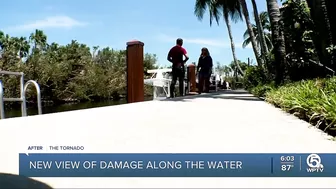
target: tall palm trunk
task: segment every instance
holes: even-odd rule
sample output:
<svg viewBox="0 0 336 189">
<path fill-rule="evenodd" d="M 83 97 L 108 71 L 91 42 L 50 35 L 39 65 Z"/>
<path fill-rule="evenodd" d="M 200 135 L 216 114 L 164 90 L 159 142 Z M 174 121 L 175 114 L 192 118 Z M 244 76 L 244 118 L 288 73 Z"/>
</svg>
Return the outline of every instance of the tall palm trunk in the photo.
<svg viewBox="0 0 336 189">
<path fill-rule="evenodd" d="M 286 64 L 286 56 L 285 43 L 283 29 L 283 24 L 281 20 L 281 18 L 279 6 L 277 0 L 266 0 L 267 4 L 267 8 L 269 13 L 270 20 L 272 33 L 272 37 L 274 49 L 274 53 L 276 64 L 275 62 L 276 71 L 275 83 L 278 85 L 282 83 L 284 78 L 284 67 Z"/>
<path fill-rule="evenodd" d="M 322 6 L 324 14 L 324 20 L 328 30 L 329 40 L 329 46 L 330 48 L 333 44 L 333 39 L 332 30 L 329 18 L 329 15 L 327 7 L 326 2 L 325 0 L 320 1 L 322 2 Z M 330 62 L 330 64 L 334 67 L 335 67 L 333 62 L 333 58 L 334 57 L 330 56 L 331 57 Z"/>
<path fill-rule="evenodd" d="M 237 59 L 235 49 L 235 45 L 233 39 L 232 33 L 231 26 L 229 18 L 228 12 L 224 10 L 224 16 L 225 22 L 227 27 L 230 40 L 232 53 L 234 61 L 236 65 L 239 70 L 239 71 L 244 77 L 244 73 L 239 64 Z"/>
<path fill-rule="evenodd" d="M 261 67 L 263 62 L 259 54 L 259 51 L 256 40 L 253 30 L 252 25 L 250 21 L 249 15 L 246 2 L 245 0 L 239 0 L 241 4 L 246 23 L 249 33 L 249 34 L 251 38 L 251 42 L 252 46 L 257 62 L 258 66 L 260 66 Z"/>
<path fill-rule="evenodd" d="M 257 7 L 256 2 L 255 0 L 251 0 L 252 2 L 256 24 L 258 31 L 258 35 L 260 36 L 260 40 L 261 46 L 260 44 L 261 50 L 261 55 L 264 57 L 266 57 L 266 55 L 268 52 L 268 50 L 265 37 L 264 29 L 262 25 L 259 17 L 259 13 Z M 265 58 L 264 60 L 266 60 Z"/>
<path fill-rule="evenodd" d="M 313 35 L 313 41 L 320 61 L 324 66 L 333 67 L 335 71 L 336 70 L 336 66 L 334 64 L 334 68 L 331 62 L 332 59 L 328 53 L 327 49 L 332 43 L 332 39 L 333 37 L 331 31 L 331 26 L 328 17 L 325 5 L 327 5 L 326 4 L 325 0 L 307 0 L 307 3 L 310 9 L 310 13 L 313 21 L 314 23 L 314 27 L 315 31 Z"/>
<path fill-rule="evenodd" d="M 331 41 L 332 45 L 336 46 L 336 27 L 334 23 L 336 22 L 336 11 L 334 11 L 334 5 L 333 7 L 335 1 L 327 0 L 325 0 L 325 5 L 326 11 L 328 15 L 328 19 L 330 24 L 331 36 Z M 336 50 L 333 50 L 333 52 L 331 56 L 331 64 L 333 64 L 333 70 L 336 71 Z M 335 75 L 335 72 L 334 73 Z"/>
</svg>

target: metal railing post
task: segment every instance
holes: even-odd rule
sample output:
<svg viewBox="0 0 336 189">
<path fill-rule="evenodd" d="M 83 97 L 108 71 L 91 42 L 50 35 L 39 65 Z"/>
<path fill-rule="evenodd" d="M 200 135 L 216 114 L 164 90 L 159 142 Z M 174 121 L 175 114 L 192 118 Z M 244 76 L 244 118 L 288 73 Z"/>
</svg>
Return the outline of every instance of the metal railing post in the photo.
<svg viewBox="0 0 336 189">
<path fill-rule="evenodd" d="M 155 86 L 153 86 L 153 99 L 155 100 L 157 97 L 157 87 Z"/>
<path fill-rule="evenodd" d="M 0 119 L 5 119 L 4 105 L 3 96 L 4 94 L 2 81 L 0 79 Z"/>
<path fill-rule="evenodd" d="M 22 74 L 20 78 L 20 91 L 21 105 L 22 117 L 27 116 L 26 100 L 25 96 L 24 83 L 24 75 L 21 71 Z"/>
<path fill-rule="evenodd" d="M 168 95 L 169 99 L 172 95 L 171 93 L 170 95 L 170 89 L 171 85 L 170 87 L 170 81 L 167 82 Z"/>
<path fill-rule="evenodd" d="M 21 102 L 24 104 L 24 108 L 26 108 L 26 104 L 25 95 L 27 89 L 30 84 L 33 84 L 35 87 L 37 94 L 37 98 L 38 114 L 40 115 L 42 114 L 42 110 L 41 95 L 40 88 L 37 82 L 33 80 L 29 80 L 29 82 L 28 80 L 24 86 L 24 94 L 23 92 L 24 100 Z"/>
<path fill-rule="evenodd" d="M 26 96 L 25 95 L 27 88 L 29 85 L 30 84 L 34 84 L 37 93 L 38 113 L 40 115 L 42 114 L 42 110 L 41 95 L 40 88 L 37 82 L 33 80 L 29 80 L 25 85 L 24 80 L 24 73 L 22 72 L 18 72 L 4 71 L 0 70 L 0 75 L 11 75 L 20 76 L 20 98 L 5 98 L 4 95 L 3 85 L 1 79 L 0 82 L 0 118 L 3 119 L 5 118 L 4 106 L 4 102 L 21 102 L 21 105 L 22 117 L 27 116 Z"/>
</svg>

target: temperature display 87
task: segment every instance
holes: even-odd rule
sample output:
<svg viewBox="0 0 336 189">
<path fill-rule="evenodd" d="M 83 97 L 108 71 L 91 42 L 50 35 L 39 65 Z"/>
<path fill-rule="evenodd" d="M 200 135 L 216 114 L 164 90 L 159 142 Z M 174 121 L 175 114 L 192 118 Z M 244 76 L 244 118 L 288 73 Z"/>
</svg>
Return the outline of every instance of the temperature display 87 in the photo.
<svg viewBox="0 0 336 189">
<path fill-rule="evenodd" d="M 280 159 L 281 171 L 287 172 L 292 170 L 294 168 L 295 162 L 294 164 L 295 160 L 295 157 L 293 156 L 280 156 Z"/>
</svg>

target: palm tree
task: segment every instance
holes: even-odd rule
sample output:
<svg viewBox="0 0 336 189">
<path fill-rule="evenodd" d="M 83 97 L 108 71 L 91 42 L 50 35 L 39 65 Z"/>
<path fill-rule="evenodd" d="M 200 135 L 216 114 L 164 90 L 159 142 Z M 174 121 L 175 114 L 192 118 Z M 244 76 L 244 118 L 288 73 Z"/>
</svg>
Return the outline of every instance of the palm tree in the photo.
<svg viewBox="0 0 336 189">
<path fill-rule="evenodd" d="M 39 30 L 37 28 L 33 34 L 32 32 L 29 38 L 30 42 L 33 44 L 32 53 L 34 54 L 38 54 L 42 51 L 46 49 L 47 45 L 47 37 L 42 30 Z M 30 67 L 32 70 L 32 76 L 33 78 L 37 78 L 37 71 L 36 69 L 38 60 L 40 56 L 32 56 L 33 60 L 29 62 L 31 62 Z M 35 58 L 37 59 L 34 59 Z"/>
<path fill-rule="evenodd" d="M 99 46 L 93 46 L 92 58 L 94 59 L 96 57 L 96 53 L 99 48 Z"/>
<path fill-rule="evenodd" d="M 276 63 L 275 62 L 276 72 L 275 82 L 277 85 L 282 83 L 284 78 L 283 79 L 284 71 L 284 67 L 286 64 L 286 53 L 284 37 L 283 28 L 283 22 L 282 24 L 279 6 L 277 0 L 266 0 L 267 4 L 267 7 L 270 19 L 272 34 L 272 38 L 274 49 L 274 55 Z"/>
<path fill-rule="evenodd" d="M 213 21 L 214 18 L 218 25 L 219 23 L 220 17 L 223 16 L 227 27 L 230 40 L 231 44 L 231 48 L 234 61 L 236 64 L 238 69 L 241 74 L 244 74 L 238 63 L 235 51 L 235 47 L 233 39 L 230 21 L 229 16 L 233 20 L 237 20 L 242 18 L 239 2 L 234 0 L 196 0 L 194 14 L 199 18 L 197 19 L 202 20 L 206 9 L 209 9 L 210 19 L 210 26 L 212 25 Z"/>
<path fill-rule="evenodd" d="M 18 51 L 18 55 L 21 62 L 22 58 L 27 56 L 29 52 L 30 47 L 29 43 L 25 37 L 21 37 L 19 38 L 15 38 L 16 42 L 16 50 Z"/>
<path fill-rule="evenodd" d="M 246 0 L 239 0 L 243 13 L 249 34 L 251 37 L 251 42 L 252 46 L 257 62 L 258 66 L 262 66 L 262 60 L 259 54 L 259 48 L 258 48 L 254 32 L 253 31 L 252 25 L 250 21 L 249 15 L 247 7 Z"/>
<path fill-rule="evenodd" d="M 240 67 L 243 71 L 244 72 L 247 70 L 248 66 L 248 64 L 239 60 L 238 59 L 238 63 Z M 237 67 L 235 63 L 233 62 L 232 61 L 229 65 L 230 68 L 232 68 L 232 70 L 237 70 Z M 240 76 L 244 76 L 239 73 L 236 73 Z"/>
<path fill-rule="evenodd" d="M 324 65 L 332 67 L 336 72 L 336 64 L 332 62 L 335 57 L 331 57 L 327 50 L 333 43 L 333 41 L 336 41 L 336 32 L 332 32 L 335 27 L 332 27 L 332 20 L 330 20 L 335 12 L 332 6 L 332 2 L 328 0 L 306 0 L 310 10 L 311 17 L 314 23 L 314 30 L 316 31 L 313 35 L 313 40 L 320 62 Z"/>
<path fill-rule="evenodd" d="M 3 41 L 5 36 L 3 32 L 1 30 L 0 32 L 0 47 L 2 50 L 3 46 Z"/>
<path fill-rule="evenodd" d="M 2 52 L 3 53 L 7 53 L 8 56 L 8 52 L 10 54 L 15 53 L 15 47 L 14 49 L 15 43 L 14 38 L 11 37 L 7 34 L 6 34 L 2 36 L 0 46 L 1 44 Z"/>
<path fill-rule="evenodd" d="M 47 43 L 47 37 L 42 30 L 39 30 L 37 28 L 33 34 L 32 32 L 29 38 L 31 42 L 34 46 L 33 47 L 34 50 L 45 50 Z"/>
<path fill-rule="evenodd" d="M 10 45 L 11 38 L 8 34 L 0 33 L 0 46 L 2 50 L 3 51 L 9 50 L 8 49 Z"/>
<path fill-rule="evenodd" d="M 261 49 L 261 55 L 264 57 L 266 57 L 266 55 L 269 51 L 268 50 L 264 33 L 264 29 L 261 21 L 260 20 L 260 19 L 257 7 L 256 2 L 255 0 L 251 0 L 253 7 L 255 20 L 257 28 L 257 32 L 253 32 L 256 33 L 259 37 L 259 42 Z M 266 61 L 266 58 L 263 59 Z"/>
<path fill-rule="evenodd" d="M 231 72 L 231 68 L 229 66 L 225 65 L 223 69 L 223 71 L 225 75 L 225 77 L 229 77 Z"/>
<path fill-rule="evenodd" d="M 266 52 L 269 52 L 273 47 L 271 36 L 270 29 L 269 17 L 267 12 L 261 12 L 259 15 L 260 21 L 263 29 L 263 33 L 265 38 L 266 46 Z M 244 33 L 243 38 L 244 36 L 244 41 L 242 45 L 243 49 L 251 43 L 251 38 L 247 29 Z M 261 38 L 257 30 L 257 26 L 256 25 L 252 25 L 252 26 L 254 33 L 257 33 L 256 38 L 256 42 L 257 40 L 258 47 L 260 47 L 262 43 L 261 40 Z"/>
</svg>

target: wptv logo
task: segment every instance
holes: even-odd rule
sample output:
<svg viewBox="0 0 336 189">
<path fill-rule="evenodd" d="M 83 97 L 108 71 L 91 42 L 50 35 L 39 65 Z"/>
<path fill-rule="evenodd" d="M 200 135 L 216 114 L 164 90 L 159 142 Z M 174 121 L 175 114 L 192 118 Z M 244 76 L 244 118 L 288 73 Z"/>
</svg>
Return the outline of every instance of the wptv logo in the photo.
<svg viewBox="0 0 336 189">
<path fill-rule="evenodd" d="M 311 154 L 307 157 L 306 161 L 308 168 L 307 167 L 307 172 L 323 172 L 324 168 L 323 164 L 321 162 L 321 157 L 319 155 L 315 154 Z"/>
</svg>

